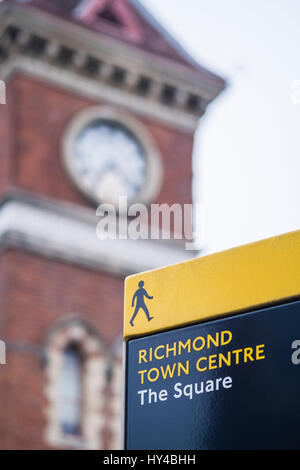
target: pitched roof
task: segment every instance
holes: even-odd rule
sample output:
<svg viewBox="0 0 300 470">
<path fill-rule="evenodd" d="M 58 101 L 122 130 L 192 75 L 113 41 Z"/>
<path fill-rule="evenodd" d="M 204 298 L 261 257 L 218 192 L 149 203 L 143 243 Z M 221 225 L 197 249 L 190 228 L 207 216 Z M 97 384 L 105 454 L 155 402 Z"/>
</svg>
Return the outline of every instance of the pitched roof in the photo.
<svg viewBox="0 0 300 470">
<path fill-rule="evenodd" d="M 109 36 L 143 50 L 171 60 L 201 73 L 215 81 L 222 87 L 226 86 L 224 80 L 206 69 L 196 62 L 153 16 L 143 5 L 140 0 L 15 0 L 16 3 L 24 3 L 58 16 Z"/>
</svg>

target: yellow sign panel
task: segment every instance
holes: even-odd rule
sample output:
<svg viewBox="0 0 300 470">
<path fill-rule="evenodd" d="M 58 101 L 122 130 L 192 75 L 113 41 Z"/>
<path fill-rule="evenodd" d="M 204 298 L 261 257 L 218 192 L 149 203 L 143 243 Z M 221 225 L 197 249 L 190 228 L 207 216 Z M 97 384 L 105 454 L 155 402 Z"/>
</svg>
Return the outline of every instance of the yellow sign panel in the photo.
<svg viewBox="0 0 300 470">
<path fill-rule="evenodd" d="M 265 240 L 167 267 L 130 276 L 125 280 L 124 338 L 127 339 L 227 315 L 241 312 L 251 308 L 277 303 L 285 299 L 300 297 L 300 230 Z"/>
</svg>

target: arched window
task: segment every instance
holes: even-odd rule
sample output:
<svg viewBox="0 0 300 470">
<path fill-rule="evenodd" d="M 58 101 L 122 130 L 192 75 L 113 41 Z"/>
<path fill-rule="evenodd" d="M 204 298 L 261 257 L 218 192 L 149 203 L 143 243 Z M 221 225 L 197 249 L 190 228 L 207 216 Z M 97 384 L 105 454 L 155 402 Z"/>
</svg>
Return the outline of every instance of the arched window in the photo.
<svg viewBox="0 0 300 470">
<path fill-rule="evenodd" d="M 121 425 L 122 407 L 122 338 L 120 337 L 115 342 L 110 352 L 110 379 L 109 383 L 110 393 L 110 410 L 111 416 L 109 422 L 109 428 L 111 436 L 110 449 L 114 450 L 118 450 L 122 449 L 121 435 L 122 423 Z"/>
<path fill-rule="evenodd" d="M 102 449 L 105 445 L 103 438 L 103 430 L 106 425 L 105 405 L 104 401 L 105 395 L 104 390 L 106 386 L 106 360 L 103 345 L 96 331 L 87 322 L 76 317 L 67 317 L 59 320 L 50 330 L 45 340 L 45 372 L 46 376 L 45 389 L 47 400 L 47 407 L 46 412 L 47 418 L 46 433 L 45 437 L 48 444 L 57 448 Z"/>
<path fill-rule="evenodd" d="M 82 403 L 82 358 L 78 346 L 71 343 L 63 351 L 62 363 L 61 367 L 60 380 L 59 407 L 59 421 L 61 430 L 64 434 L 69 435 L 80 436 L 82 428 L 81 424 L 82 412 L 81 407 Z"/>
</svg>

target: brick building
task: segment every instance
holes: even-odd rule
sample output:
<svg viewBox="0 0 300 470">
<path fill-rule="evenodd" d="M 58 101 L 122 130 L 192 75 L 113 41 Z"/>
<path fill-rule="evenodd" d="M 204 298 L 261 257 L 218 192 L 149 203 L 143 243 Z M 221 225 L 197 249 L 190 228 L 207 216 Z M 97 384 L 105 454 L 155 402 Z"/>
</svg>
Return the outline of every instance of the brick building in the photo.
<svg viewBox="0 0 300 470">
<path fill-rule="evenodd" d="M 99 240 L 96 236 L 96 208 L 100 201 L 115 201 L 119 195 L 127 195 L 131 202 L 183 204 L 192 202 L 192 156 L 194 131 L 208 104 L 221 92 L 225 85 L 222 79 L 195 63 L 137 0 L 19 0 L 0 3 L 0 79 L 6 82 L 6 104 L 0 104 L 0 192 L 1 196 L 0 217 L 1 252 L 0 265 L 0 336 L 7 344 L 7 364 L 0 367 L 0 449 L 120 448 L 121 386 L 121 342 L 124 276 L 186 259 L 188 255 L 180 241 L 140 240 Z"/>
</svg>

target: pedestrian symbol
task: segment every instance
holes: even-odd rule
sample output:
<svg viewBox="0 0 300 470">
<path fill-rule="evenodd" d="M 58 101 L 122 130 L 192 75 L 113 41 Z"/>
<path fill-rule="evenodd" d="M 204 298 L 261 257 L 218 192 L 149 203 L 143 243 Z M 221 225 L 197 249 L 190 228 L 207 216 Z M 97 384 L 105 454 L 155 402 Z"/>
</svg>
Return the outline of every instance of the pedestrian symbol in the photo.
<svg viewBox="0 0 300 470">
<path fill-rule="evenodd" d="M 140 308 L 144 311 L 149 322 L 150 321 L 155 317 L 151 317 L 149 314 L 148 308 L 145 304 L 144 297 L 148 298 L 149 299 L 153 299 L 153 296 L 150 296 L 144 288 L 144 281 L 141 280 L 138 284 L 139 287 L 135 292 L 132 299 L 132 305 L 131 305 L 133 308 L 135 303 L 135 309 L 131 319 L 129 323 L 132 327 L 134 326 L 133 322 Z M 136 303 L 135 301 L 136 298 Z"/>
</svg>

